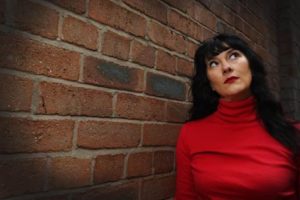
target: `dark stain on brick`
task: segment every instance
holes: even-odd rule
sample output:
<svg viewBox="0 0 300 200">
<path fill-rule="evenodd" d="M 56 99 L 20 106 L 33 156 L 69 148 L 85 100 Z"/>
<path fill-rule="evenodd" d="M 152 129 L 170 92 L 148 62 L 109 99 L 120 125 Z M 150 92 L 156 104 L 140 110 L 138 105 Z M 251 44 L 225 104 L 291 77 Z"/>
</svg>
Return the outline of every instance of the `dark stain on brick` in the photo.
<svg viewBox="0 0 300 200">
<path fill-rule="evenodd" d="M 113 63 L 105 62 L 104 62 L 99 65 L 97 65 L 97 68 L 102 75 L 107 78 L 113 81 L 115 81 L 123 83 L 129 83 L 131 79 L 131 69 Z"/>
<path fill-rule="evenodd" d="M 162 97 L 164 97 L 173 99 L 184 100 L 185 98 L 185 93 L 186 89 L 184 83 L 165 76 L 149 73 L 147 79 L 147 93 Z"/>
</svg>

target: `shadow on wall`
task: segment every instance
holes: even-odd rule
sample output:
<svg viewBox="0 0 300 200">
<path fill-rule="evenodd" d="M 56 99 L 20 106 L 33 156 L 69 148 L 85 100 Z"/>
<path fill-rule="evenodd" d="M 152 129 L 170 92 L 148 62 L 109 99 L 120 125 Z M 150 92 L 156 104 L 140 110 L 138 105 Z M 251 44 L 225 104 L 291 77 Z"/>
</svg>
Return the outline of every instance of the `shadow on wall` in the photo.
<svg viewBox="0 0 300 200">
<path fill-rule="evenodd" d="M 0 0 L 0 116 L 0 199 L 21 200 L 68 200 L 73 199 L 78 200 L 109 199 L 114 200 L 121 199 L 123 200 L 141 199 L 159 199 L 174 192 L 174 159 L 173 150 L 177 133 L 166 130 L 167 136 L 160 140 L 169 149 L 155 152 L 151 155 L 155 163 L 160 163 L 159 158 L 169 158 L 171 164 L 166 171 L 163 165 L 157 164 L 159 169 L 150 168 L 150 175 L 169 174 L 158 178 L 138 179 L 123 177 L 123 172 L 127 168 L 123 167 L 120 175 L 114 180 L 121 180 L 111 185 L 104 183 L 99 188 L 93 185 L 97 180 L 94 171 L 98 167 L 102 170 L 101 161 L 98 166 L 97 160 L 105 159 L 84 153 L 77 155 L 73 150 L 77 148 L 76 142 L 78 129 L 86 124 L 72 116 L 85 116 L 83 103 L 87 102 L 83 96 L 91 93 L 85 93 L 78 87 L 61 86 L 66 80 L 75 82 L 79 79 L 81 56 L 78 52 L 74 52 L 57 47 L 59 16 L 58 12 L 42 5 L 50 3 L 42 0 L 40 5 L 33 1 L 23 0 Z M 178 103 L 171 103 L 167 105 L 175 125 L 166 126 L 162 125 L 160 130 L 167 128 L 178 131 L 180 126 L 179 122 L 183 118 L 180 113 L 187 108 L 178 109 Z M 70 8 L 73 12 L 83 14 L 84 10 L 77 9 L 76 4 L 82 4 L 85 8 L 85 0 L 75 2 Z M 149 135 L 147 147 L 151 147 L 157 141 L 152 141 L 154 136 Z M 58 94 L 65 95 L 66 99 L 57 99 Z M 138 137 L 139 141 L 142 127 L 139 123 Z M 121 152 L 123 165 L 126 153 Z M 150 130 L 155 129 L 150 125 L 144 126 Z M 58 83 L 53 83 L 51 78 L 55 78 Z M 106 103 L 102 97 L 102 105 Z M 58 5 L 60 1 L 53 0 Z M 108 111 L 111 113 L 111 106 Z M 112 165 L 112 170 L 116 166 Z M 107 99 L 112 98 L 108 95 Z"/>
</svg>

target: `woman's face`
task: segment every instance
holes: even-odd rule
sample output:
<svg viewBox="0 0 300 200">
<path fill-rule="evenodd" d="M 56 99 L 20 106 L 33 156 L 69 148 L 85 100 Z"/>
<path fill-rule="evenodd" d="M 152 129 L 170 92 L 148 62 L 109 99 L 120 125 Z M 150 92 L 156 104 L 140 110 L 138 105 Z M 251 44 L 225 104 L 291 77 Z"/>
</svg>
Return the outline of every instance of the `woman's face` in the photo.
<svg viewBox="0 0 300 200">
<path fill-rule="evenodd" d="M 217 92 L 223 99 L 228 101 L 239 100 L 249 97 L 251 95 L 250 84 L 251 86 L 252 76 L 251 71 L 249 65 L 248 59 L 246 57 L 241 51 L 230 48 L 224 51 L 218 55 L 210 59 L 206 59 L 207 75 L 211 86 L 213 90 Z"/>
</svg>

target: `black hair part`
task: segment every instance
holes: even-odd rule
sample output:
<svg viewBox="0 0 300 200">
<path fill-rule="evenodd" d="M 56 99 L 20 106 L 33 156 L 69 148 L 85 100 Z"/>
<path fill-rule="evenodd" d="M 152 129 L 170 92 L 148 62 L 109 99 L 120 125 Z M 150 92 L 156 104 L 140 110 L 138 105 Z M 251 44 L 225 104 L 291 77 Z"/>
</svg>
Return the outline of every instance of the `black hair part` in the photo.
<svg viewBox="0 0 300 200">
<path fill-rule="evenodd" d="M 193 103 L 190 113 L 191 114 L 190 121 L 203 118 L 215 112 L 217 108 L 220 96 L 214 91 L 212 89 L 209 82 L 206 71 L 207 69 L 205 60 L 213 57 L 230 48 L 241 51 L 245 55 L 249 62 L 250 69 L 252 74 L 252 80 L 250 88 L 253 95 L 256 101 L 256 109 L 258 117 L 269 134 L 293 152 L 296 157 L 299 152 L 299 131 L 286 119 L 285 119 L 281 105 L 275 98 L 268 87 L 266 79 L 266 74 L 264 65 L 261 59 L 249 46 L 246 42 L 237 36 L 224 34 L 219 34 L 212 38 L 205 41 L 196 51 L 194 60 L 195 68 L 195 74 L 192 79 L 191 90 L 192 91 Z"/>
</svg>

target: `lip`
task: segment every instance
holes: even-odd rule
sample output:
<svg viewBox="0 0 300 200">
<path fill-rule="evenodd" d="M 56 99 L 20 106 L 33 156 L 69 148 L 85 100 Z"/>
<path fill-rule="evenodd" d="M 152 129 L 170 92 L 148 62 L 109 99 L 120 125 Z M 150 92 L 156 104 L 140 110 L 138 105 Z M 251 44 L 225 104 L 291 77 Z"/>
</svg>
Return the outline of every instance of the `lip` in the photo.
<svg viewBox="0 0 300 200">
<path fill-rule="evenodd" d="M 224 81 L 224 84 L 231 83 L 235 82 L 238 78 L 239 80 L 239 78 L 235 76 L 232 76 L 228 78 Z"/>
</svg>

